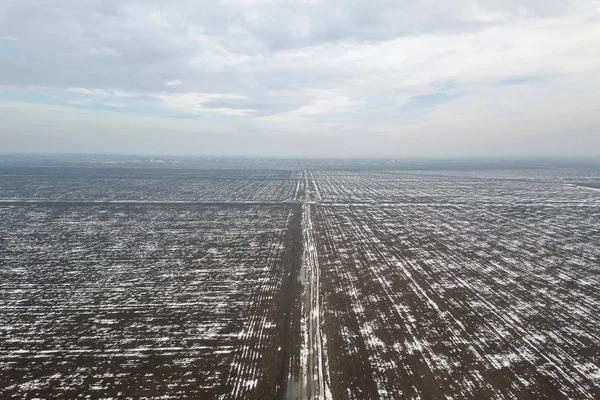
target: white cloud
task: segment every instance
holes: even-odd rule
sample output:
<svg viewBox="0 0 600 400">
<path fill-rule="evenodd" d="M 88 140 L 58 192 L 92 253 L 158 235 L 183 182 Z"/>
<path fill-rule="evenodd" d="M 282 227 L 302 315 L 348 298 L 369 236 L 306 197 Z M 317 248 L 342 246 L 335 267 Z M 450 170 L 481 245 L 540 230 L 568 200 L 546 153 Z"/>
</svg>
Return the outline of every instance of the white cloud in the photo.
<svg viewBox="0 0 600 400">
<path fill-rule="evenodd" d="M 389 144 L 406 139 L 402 132 L 413 132 L 412 141 L 428 138 L 432 150 L 441 142 L 450 150 L 452 140 L 464 140 L 468 132 L 488 131 L 487 143 L 500 143 L 506 136 L 501 130 L 533 125 L 545 127 L 549 133 L 561 124 L 570 127 L 570 135 L 583 135 L 596 123 L 591 94 L 600 91 L 600 82 L 595 78 L 600 67 L 600 7 L 597 0 L 453 0 L 448 2 L 375 0 L 369 3 L 320 0 L 309 4 L 284 1 L 247 1 L 199 2 L 176 0 L 155 6 L 140 0 L 108 2 L 66 0 L 44 10 L 27 1 L 0 6 L 0 22 L 4 26 L 0 46 L 3 54 L 20 54 L 3 58 L 0 67 L 0 88 L 5 99 L 48 97 L 71 107 L 113 107 L 117 116 L 130 112 L 182 116 L 216 114 L 223 125 L 233 125 L 253 136 L 258 131 L 306 135 L 310 132 L 334 132 L 374 146 L 373 136 L 381 139 L 382 151 L 394 147 Z M 426 141 L 416 147 L 427 148 Z M 572 122 L 575 114 L 581 123 Z"/>
<path fill-rule="evenodd" d="M 69 99 L 68 98 L 67 103 L 75 105 L 87 105 L 92 104 L 92 100 L 88 99 Z"/>
<path fill-rule="evenodd" d="M 88 88 L 78 87 L 69 87 L 65 89 L 60 88 L 42 87 L 40 88 L 45 91 L 54 92 L 64 92 L 77 95 L 88 96 L 92 98 L 105 97 L 132 98 L 138 97 L 139 95 L 135 93 L 122 91 L 117 89 Z"/>
<path fill-rule="evenodd" d="M 111 96 L 111 92 L 107 90 L 103 89 L 98 89 L 78 88 L 70 87 L 66 89 L 66 92 L 71 93 L 82 95 L 91 96 Z"/>
<path fill-rule="evenodd" d="M 239 109 L 224 107 L 206 107 L 207 103 L 213 100 L 235 100 L 246 99 L 245 96 L 226 94 L 189 93 L 184 93 L 170 94 L 165 93 L 153 95 L 153 97 L 159 100 L 167 106 L 173 109 L 193 114 L 206 113 L 215 113 L 236 116 L 246 116 L 254 111 L 250 109 Z"/>
<path fill-rule="evenodd" d="M 317 99 L 294 110 L 259 118 L 264 121 L 280 123 L 298 123 L 315 116 L 321 117 L 338 115 L 342 113 L 346 113 L 360 106 L 362 103 L 345 96 L 331 96 Z"/>
</svg>

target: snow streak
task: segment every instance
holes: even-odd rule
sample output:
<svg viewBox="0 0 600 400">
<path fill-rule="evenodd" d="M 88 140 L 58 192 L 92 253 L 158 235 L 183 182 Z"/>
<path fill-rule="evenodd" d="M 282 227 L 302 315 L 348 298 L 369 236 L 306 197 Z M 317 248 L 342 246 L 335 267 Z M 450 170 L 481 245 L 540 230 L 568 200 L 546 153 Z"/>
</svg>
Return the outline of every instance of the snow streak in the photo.
<svg viewBox="0 0 600 400">
<path fill-rule="evenodd" d="M 313 235 L 314 231 L 312 221 L 312 198 L 315 194 L 319 199 L 318 189 L 313 179 L 309 180 L 307 171 L 304 172 L 305 195 L 302 208 L 302 231 L 303 251 L 300 278 L 303 285 L 302 299 L 301 326 L 302 341 L 300 359 L 300 380 L 297 385 L 287 397 L 297 399 L 313 399 L 326 400 L 332 398 L 329 388 L 327 365 L 324 361 L 326 354 L 324 347 L 324 340 L 321 329 L 322 324 L 321 320 L 322 316 L 320 293 L 320 273 L 317 246 Z"/>
</svg>

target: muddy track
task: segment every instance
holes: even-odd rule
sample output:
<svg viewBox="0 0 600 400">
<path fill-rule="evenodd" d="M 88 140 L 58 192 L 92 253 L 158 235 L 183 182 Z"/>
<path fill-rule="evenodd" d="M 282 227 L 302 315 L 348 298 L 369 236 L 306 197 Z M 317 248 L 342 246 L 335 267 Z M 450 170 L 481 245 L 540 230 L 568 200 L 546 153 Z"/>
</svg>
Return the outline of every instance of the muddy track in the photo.
<svg viewBox="0 0 600 400">
<path fill-rule="evenodd" d="M 302 207 L 298 204 L 294 209 L 294 216 L 291 224 L 289 242 L 291 250 L 288 252 L 290 267 L 290 271 L 284 286 L 287 290 L 287 294 L 284 298 L 284 319 L 280 336 L 280 347 L 282 350 L 282 362 L 279 380 L 280 384 L 277 393 L 277 399 L 284 399 L 288 397 L 295 378 L 298 374 L 298 370 L 297 366 L 300 354 L 301 340 L 300 320 L 301 318 L 301 298 L 302 288 L 300 284 L 299 277 L 302 266 Z"/>
<path fill-rule="evenodd" d="M 302 208 L 302 222 L 301 227 L 302 251 L 299 274 L 300 291 L 297 297 L 299 307 L 298 322 L 299 331 L 292 334 L 299 339 L 298 352 L 291 356 L 291 361 L 293 374 L 288 379 L 286 398 L 295 400 L 314 399 L 324 400 L 331 398 L 328 387 L 328 374 L 326 368 L 324 342 L 322 335 L 322 317 L 320 293 L 320 270 L 316 242 L 314 236 L 313 218 L 314 200 L 320 199 L 319 189 L 310 171 L 304 170 L 303 175 L 304 192 Z"/>
</svg>

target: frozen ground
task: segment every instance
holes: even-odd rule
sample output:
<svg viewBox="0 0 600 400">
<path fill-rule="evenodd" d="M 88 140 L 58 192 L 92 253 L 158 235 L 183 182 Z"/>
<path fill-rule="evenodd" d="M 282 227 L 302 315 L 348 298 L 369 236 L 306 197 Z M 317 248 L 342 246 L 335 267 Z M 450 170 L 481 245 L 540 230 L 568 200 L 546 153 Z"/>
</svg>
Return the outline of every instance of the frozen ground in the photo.
<svg viewBox="0 0 600 400">
<path fill-rule="evenodd" d="M 461 171 L 356 173 L 322 171 L 316 174 L 322 199 L 313 214 L 320 270 L 321 310 L 333 396 L 340 399 L 393 398 L 600 398 L 600 194 L 565 182 L 572 171 L 528 171 Z"/>
<path fill-rule="evenodd" d="M 288 250 L 293 240 L 292 226 L 297 211 L 288 206 L 98 205 L 33 204 L 29 205 L 0 205 L 0 398 L 74 398 L 82 392 L 94 398 L 116 398 L 125 396 L 167 398 L 209 398 L 229 393 L 231 398 L 269 398 L 277 396 L 281 389 L 284 355 L 281 350 L 286 308 L 284 287 L 291 279 L 291 258 Z"/>
<path fill-rule="evenodd" d="M 405 398 L 599 398 L 600 390 L 600 168 L 590 164 L 489 162 L 302 161 L 231 159 L 113 159 L 97 158 L 0 160 L 0 398 L 35 398 L 80 397 L 348 399 Z"/>
</svg>

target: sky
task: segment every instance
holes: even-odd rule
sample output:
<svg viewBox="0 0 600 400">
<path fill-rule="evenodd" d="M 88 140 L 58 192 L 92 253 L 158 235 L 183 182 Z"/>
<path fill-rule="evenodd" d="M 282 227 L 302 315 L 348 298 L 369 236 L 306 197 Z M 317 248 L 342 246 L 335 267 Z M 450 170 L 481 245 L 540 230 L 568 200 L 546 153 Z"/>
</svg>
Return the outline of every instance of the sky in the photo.
<svg viewBox="0 0 600 400">
<path fill-rule="evenodd" d="M 600 0 L 374 0 L 366 1 L 344 0 L 275 1 L 265 0 L 55 0 L 3 0 L 0 4 L 0 153 L 83 153 L 351 157 L 538 156 L 600 157 Z"/>
</svg>

